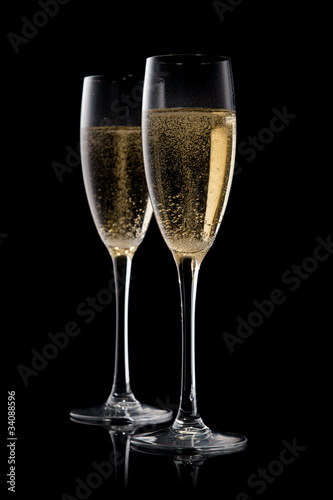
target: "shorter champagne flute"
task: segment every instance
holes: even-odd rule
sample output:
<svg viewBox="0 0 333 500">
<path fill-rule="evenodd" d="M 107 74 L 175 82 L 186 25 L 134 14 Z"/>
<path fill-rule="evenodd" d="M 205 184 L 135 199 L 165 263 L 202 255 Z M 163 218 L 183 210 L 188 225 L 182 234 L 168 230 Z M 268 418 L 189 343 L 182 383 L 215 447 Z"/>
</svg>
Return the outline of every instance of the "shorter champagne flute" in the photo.
<svg viewBox="0 0 333 500">
<path fill-rule="evenodd" d="M 131 265 L 134 254 L 145 236 L 152 214 L 152 210 L 145 178 L 142 150 L 141 123 L 142 80 L 129 75 L 119 77 L 91 76 L 84 78 L 81 114 L 81 154 L 84 182 L 90 208 L 98 233 L 110 253 L 113 263 L 115 285 L 116 311 L 115 354 L 114 373 L 112 389 L 107 401 L 100 406 L 84 409 L 76 409 L 69 412 L 73 420 L 87 423 L 128 425 L 164 422 L 172 418 L 172 411 L 143 404 L 136 399 L 130 386 L 128 347 L 128 305 Z"/>
</svg>

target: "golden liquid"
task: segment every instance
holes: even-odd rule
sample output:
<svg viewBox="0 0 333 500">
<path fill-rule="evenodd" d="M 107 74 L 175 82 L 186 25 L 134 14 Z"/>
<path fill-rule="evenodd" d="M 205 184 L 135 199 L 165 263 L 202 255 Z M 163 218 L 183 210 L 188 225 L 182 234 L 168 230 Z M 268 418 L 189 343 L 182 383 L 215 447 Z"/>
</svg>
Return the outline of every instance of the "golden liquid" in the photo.
<svg viewBox="0 0 333 500">
<path fill-rule="evenodd" d="M 175 108 L 173 109 L 154 109 L 143 112 L 144 154 L 146 173 L 152 202 L 159 227 L 168 246 L 177 260 L 183 256 L 195 257 L 200 262 L 211 246 L 219 228 L 226 205 L 229 192 L 234 164 L 236 135 L 236 116 L 234 111 L 193 108 Z"/>
<path fill-rule="evenodd" d="M 83 171 L 88 200 L 93 217 L 100 236 L 112 255 L 133 255 L 135 251 L 143 239 L 148 227 L 152 213 L 152 208 L 150 203 L 144 170 L 142 150 L 141 127 L 88 127 L 81 129 L 81 152 Z"/>
</svg>

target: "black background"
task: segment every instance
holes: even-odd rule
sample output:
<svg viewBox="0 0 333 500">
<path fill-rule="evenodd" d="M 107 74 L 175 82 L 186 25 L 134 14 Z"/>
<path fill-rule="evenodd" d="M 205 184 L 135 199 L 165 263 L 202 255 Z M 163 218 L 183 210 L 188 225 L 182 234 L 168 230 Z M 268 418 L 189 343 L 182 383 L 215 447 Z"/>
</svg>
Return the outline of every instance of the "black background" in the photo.
<svg viewBox="0 0 333 500">
<path fill-rule="evenodd" d="M 112 261 L 98 236 L 89 211 L 79 165 L 57 178 L 53 162 L 65 163 L 69 147 L 77 150 L 82 84 L 84 75 L 123 72 L 142 73 L 147 56 L 168 53 L 214 53 L 232 57 L 237 107 L 238 144 L 259 136 L 270 140 L 253 155 L 237 150 L 238 165 L 220 234 L 201 267 L 197 301 L 197 377 L 199 409 L 205 423 L 214 429 L 242 433 L 249 438 L 248 450 L 237 454 L 208 459 L 199 470 L 197 493 L 233 500 L 247 492 L 249 498 L 299 498 L 313 486 L 317 497 L 324 478 L 314 470 L 323 460 L 317 446 L 325 441 L 323 390 L 325 371 L 323 355 L 329 348 L 332 257 L 318 263 L 313 271 L 291 283 L 281 277 L 313 255 L 320 236 L 325 242 L 332 233 L 332 210 L 327 163 L 317 158 L 319 118 L 314 99 L 319 76 L 313 36 L 327 13 L 300 2 L 257 1 L 223 2 L 234 7 L 222 14 L 211 1 L 120 2 L 70 0 L 25 43 L 20 44 L 16 54 L 7 36 L 10 32 L 21 35 L 24 16 L 31 21 L 41 9 L 36 0 L 7 4 L 3 35 L 3 129 L 5 133 L 0 187 L 1 327 L 3 343 L 4 389 L 1 403 L 3 418 L 1 449 L 5 450 L 7 434 L 6 411 L 7 390 L 16 392 L 16 497 L 60 499 L 65 493 L 78 499 L 77 478 L 86 483 L 94 469 L 92 463 L 107 460 L 113 447 L 106 429 L 72 423 L 69 419 L 70 409 L 102 403 L 110 392 L 113 372 L 115 311 L 113 301 L 88 324 L 75 311 L 80 303 L 107 287 L 112 275 Z M 134 258 L 130 300 L 130 364 L 132 388 L 139 401 L 178 408 L 180 378 L 180 309 L 176 267 L 154 221 Z M 176 496 L 181 489 L 173 459 L 130 452 L 128 494 L 154 498 L 166 493 Z M 82 331 L 43 369 L 28 378 L 27 386 L 16 369 L 20 364 L 31 368 L 32 348 L 41 353 L 51 331 L 54 335 L 74 320 Z M 253 301 L 267 300 L 274 289 L 282 290 L 285 301 L 230 353 L 223 334 L 236 334 L 238 316 L 245 320 L 256 309 Z M 285 441 L 307 448 L 260 492 L 248 483 L 248 478 L 278 459 Z M 85 497 L 107 500 L 117 493 L 114 473 Z M 268 135 L 261 131 L 269 126 L 275 110 L 293 115 L 282 131 Z M 182 495 L 189 499 L 194 493 L 186 488 Z M 2 470 L 8 472 L 6 449 Z"/>
</svg>

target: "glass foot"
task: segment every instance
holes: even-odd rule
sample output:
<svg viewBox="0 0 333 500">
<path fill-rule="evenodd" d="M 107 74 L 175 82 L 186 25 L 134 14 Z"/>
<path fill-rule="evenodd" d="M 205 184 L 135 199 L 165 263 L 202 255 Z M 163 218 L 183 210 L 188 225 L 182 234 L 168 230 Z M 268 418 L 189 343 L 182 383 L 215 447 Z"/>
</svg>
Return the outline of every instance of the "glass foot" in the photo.
<svg viewBox="0 0 333 500">
<path fill-rule="evenodd" d="M 204 432 L 193 432 L 189 433 L 176 431 L 170 428 L 149 433 L 134 435 L 131 439 L 131 445 L 134 450 L 152 453 L 174 455 L 181 454 L 206 456 L 233 453 L 245 449 L 247 444 L 247 440 L 243 435 L 224 433 L 218 432 L 208 429 Z"/>
<path fill-rule="evenodd" d="M 118 402 L 113 404 L 105 403 L 99 406 L 85 409 L 75 409 L 70 412 L 72 420 L 83 423 L 90 423 L 104 425 L 106 424 L 111 425 L 148 424 L 153 423 L 162 423 L 171 419 L 173 415 L 172 410 L 157 408 L 146 404 L 127 402 Z"/>
</svg>

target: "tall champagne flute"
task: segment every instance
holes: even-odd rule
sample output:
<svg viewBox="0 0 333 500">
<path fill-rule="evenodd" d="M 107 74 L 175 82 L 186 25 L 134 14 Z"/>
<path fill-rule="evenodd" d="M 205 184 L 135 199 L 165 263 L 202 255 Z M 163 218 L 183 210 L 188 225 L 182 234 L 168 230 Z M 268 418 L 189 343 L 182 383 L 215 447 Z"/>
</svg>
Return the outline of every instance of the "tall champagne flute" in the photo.
<svg viewBox="0 0 333 500">
<path fill-rule="evenodd" d="M 142 128 L 145 171 L 154 212 L 162 235 L 176 262 L 180 286 L 182 313 L 182 371 L 180 404 L 177 416 L 171 427 L 153 433 L 137 435 L 132 438 L 132 448 L 159 453 L 198 453 L 205 455 L 227 453 L 245 448 L 247 439 L 240 435 L 212 431 L 204 424 L 198 412 L 196 392 L 195 361 L 195 305 L 198 274 L 200 265 L 216 237 L 227 203 L 234 166 L 236 131 L 236 120 L 231 62 L 227 57 L 189 54 L 157 56 L 147 58 L 143 95 Z"/>
<path fill-rule="evenodd" d="M 98 76 L 85 77 L 83 86 L 81 116 L 81 154 L 84 182 L 90 208 L 98 233 L 110 253 L 113 263 L 115 285 L 116 311 L 115 358 L 112 390 L 106 402 L 99 406 L 86 409 L 75 409 L 70 412 L 72 419 L 103 424 L 132 424 L 165 422 L 172 417 L 172 411 L 142 404 L 134 397 L 130 384 L 128 348 L 128 304 L 131 263 L 135 252 L 145 236 L 152 214 L 152 210 L 147 188 L 143 163 L 141 129 L 142 80 L 128 74 L 120 77 Z"/>
</svg>

